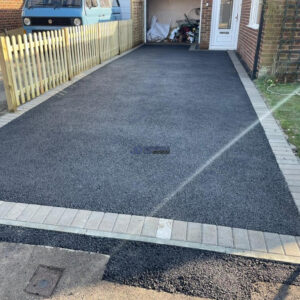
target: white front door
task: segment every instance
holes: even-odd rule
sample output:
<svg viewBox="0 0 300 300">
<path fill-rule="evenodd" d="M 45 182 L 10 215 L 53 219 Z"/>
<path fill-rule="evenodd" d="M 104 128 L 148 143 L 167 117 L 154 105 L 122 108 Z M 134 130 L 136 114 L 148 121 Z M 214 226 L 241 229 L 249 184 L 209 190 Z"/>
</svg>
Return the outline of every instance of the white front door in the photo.
<svg viewBox="0 0 300 300">
<path fill-rule="evenodd" d="M 213 5 L 211 26 L 210 49 L 213 50 L 236 50 L 238 41 L 239 30 L 242 0 L 213 0 Z"/>
</svg>

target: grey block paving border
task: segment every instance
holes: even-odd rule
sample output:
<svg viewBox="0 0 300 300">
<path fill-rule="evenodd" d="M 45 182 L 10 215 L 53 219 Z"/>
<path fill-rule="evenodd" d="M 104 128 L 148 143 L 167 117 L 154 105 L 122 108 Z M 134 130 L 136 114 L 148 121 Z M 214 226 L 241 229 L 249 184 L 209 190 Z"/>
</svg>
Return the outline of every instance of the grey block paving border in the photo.
<svg viewBox="0 0 300 300">
<path fill-rule="evenodd" d="M 292 236 L 235 228 L 167 219 L 111 213 L 98 212 L 85 210 L 46 206 L 0 201 L 0 224 L 53 231 L 86 235 L 95 237 L 110 238 L 125 240 L 145 242 L 212 251 L 229 254 L 285 262 L 300 264 L 300 236 Z"/>
<path fill-rule="evenodd" d="M 264 100 L 255 86 L 255 85 L 251 80 L 236 55 L 234 51 L 227 51 L 231 59 L 243 85 L 249 97 L 253 107 L 265 132 L 267 138 L 280 168 L 290 189 L 291 193 L 299 212 L 300 212 L 300 161 L 293 152 L 282 130 L 276 121 Z"/>
<path fill-rule="evenodd" d="M 97 237 L 109 238 L 145 242 L 190 248 L 276 261 L 300 264 L 300 236 L 281 235 L 276 233 L 272 233 L 220 226 L 151 217 L 138 216 L 82 210 L 66 208 L 0 201 L 0 224 L 61 232 L 80 234 Z M 258 115 L 280 167 L 287 181 L 299 210 L 300 208 L 300 187 L 299 183 L 300 165 L 293 153 L 281 130 L 272 116 L 262 98 L 233 52 L 228 52 L 250 98 L 254 108 Z M 77 76 L 73 80 L 54 89 L 19 107 L 17 112 L 13 114 L 7 114 L 0 117 L 0 128 L 4 126 L 21 115 L 70 86 L 79 80 L 118 58 L 136 50 L 139 46 L 107 62 Z"/>
</svg>

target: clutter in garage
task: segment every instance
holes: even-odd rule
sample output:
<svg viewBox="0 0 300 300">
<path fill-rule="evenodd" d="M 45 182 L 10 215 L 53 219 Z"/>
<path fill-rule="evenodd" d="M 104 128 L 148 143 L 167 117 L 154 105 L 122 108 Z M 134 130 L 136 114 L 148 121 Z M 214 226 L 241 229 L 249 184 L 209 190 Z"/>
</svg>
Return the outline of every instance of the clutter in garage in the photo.
<svg viewBox="0 0 300 300">
<path fill-rule="evenodd" d="M 185 13 L 183 19 L 176 21 L 176 27 L 171 27 L 171 20 L 169 24 L 160 23 L 157 16 L 153 16 L 151 20 L 150 28 L 147 33 L 147 42 L 183 43 L 197 43 L 199 38 L 200 9 L 201 8 L 193 8 L 189 13 Z"/>
</svg>

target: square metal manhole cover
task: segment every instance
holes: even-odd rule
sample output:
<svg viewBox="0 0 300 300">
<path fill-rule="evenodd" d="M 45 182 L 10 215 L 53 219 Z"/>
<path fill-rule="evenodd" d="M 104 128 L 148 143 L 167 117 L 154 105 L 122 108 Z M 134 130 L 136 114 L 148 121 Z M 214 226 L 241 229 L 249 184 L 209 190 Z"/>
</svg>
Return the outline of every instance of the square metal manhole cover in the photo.
<svg viewBox="0 0 300 300">
<path fill-rule="evenodd" d="M 64 269 L 49 266 L 39 265 L 32 277 L 29 283 L 25 289 L 25 292 L 32 294 L 33 294 L 46 297 L 50 297 L 54 291 L 61 277 L 64 270 Z"/>
</svg>

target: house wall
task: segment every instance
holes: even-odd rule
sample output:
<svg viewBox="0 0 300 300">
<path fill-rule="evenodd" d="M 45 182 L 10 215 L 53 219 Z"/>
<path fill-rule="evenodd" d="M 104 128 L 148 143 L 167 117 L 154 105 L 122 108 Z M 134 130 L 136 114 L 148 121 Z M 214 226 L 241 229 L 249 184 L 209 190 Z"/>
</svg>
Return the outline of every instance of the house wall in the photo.
<svg viewBox="0 0 300 300">
<path fill-rule="evenodd" d="M 203 3 L 202 21 L 201 36 L 201 40 L 200 47 L 203 49 L 207 49 L 209 48 L 210 36 L 211 26 L 212 12 L 212 8 L 213 0 L 204 0 Z"/>
<path fill-rule="evenodd" d="M 144 0 L 131 0 L 131 16 L 133 23 L 133 42 L 134 46 L 138 45 L 144 42 L 144 7 L 145 3 Z"/>
<path fill-rule="evenodd" d="M 252 0 L 243 0 L 241 13 L 240 28 L 237 52 L 247 67 L 248 71 L 252 72 L 253 68 L 258 38 L 258 29 L 253 29 L 248 26 L 250 17 L 251 5 Z"/>
<path fill-rule="evenodd" d="M 267 75 L 274 75 L 280 38 L 283 19 L 283 15 L 286 2 L 285 0 L 265 0 L 264 24 L 261 39 L 261 46 L 259 51 L 258 72 L 258 78 Z M 255 54 L 257 43 L 258 30 L 251 29 L 247 26 L 249 21 L 251 5 L 251 0 L 243 0 L 240 34 L 239 33 L 238 53 L 243 61 L 251 72 L 253 71 L 253 67 Z M 294 12 L 293 8 L 289 10 L 288 15 L 293 16 Z M 290 4 L 296 3 L 296 0 L 289 0 Z M 295 44 L 294 48 L 297 49 L 300 45 Z M 298 18 L 298 25 L 300 28 L 300 21 Z M 291 32 L 287 32 L 287 37 Z M 290 28 L 294 25 L 290 24 Z"/>
<path fill-rule="evenodd" d="M 278 48 L 283 18 L 283 14 L 286 0 L 267 0 L 265 10 L 265 20 L 263 29 L 261 46 L 259 60 L 259 71 L 258 76 L 263 76 L 267 74 L 272 74 L 274 71 L 274 66 L 277 55 Z"/>
<path fill-rule="evenodd" d="M 22 26 L 21 13 L 23 4 L 23 0 L 0 0 L 0 31 L 2 32 L 4 29 L 9 30 L 17 28 Z"/>
</svg>

